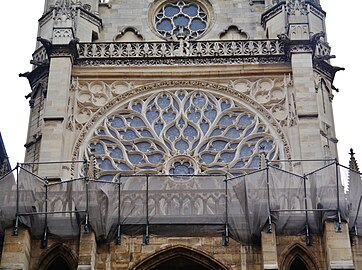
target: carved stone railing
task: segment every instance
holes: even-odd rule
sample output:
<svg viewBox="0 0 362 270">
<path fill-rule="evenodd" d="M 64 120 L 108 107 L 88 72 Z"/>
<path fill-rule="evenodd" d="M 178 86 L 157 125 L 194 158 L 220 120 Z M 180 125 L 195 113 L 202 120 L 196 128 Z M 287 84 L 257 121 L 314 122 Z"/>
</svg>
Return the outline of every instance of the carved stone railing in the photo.
<svg viewBox="0 0 362 270">
<path fill-rule="evenodd" d="M 185 41 L 177 42 L 146 42 L 124 43 L 84 43 L 78 44 L 78 64 L 84 65 L 109 64 L 115 63 L 118 58 L 118 65 L 123 63 L 128 64 L 132 61 L 143 61 L 138 64 L 150 64 L 150 59 L 153 64 L 162 63 L 171 64 L 170 59 L 184 59 L 198 58 L 196 62 L 219 62 L 223 62 L 217 59 L 230 58 L 228 59 L 238 58 L 239 60 L 233 62 L 278 62 L 283 60 L 285 56 L 284 43 L 279 40 L 247 40 L 243 41 L 195 41 L 189 42 Z M 180 64 L 180 60 L 174 62 Z M 244 60 L 239 59 L 244 58 Z"/>
<path fill-rule="evenodd" d="M 206 57 L 225 56 L 254 56 L 277 55 L 284 55 L 284 48 L 282 42 L 278 40 L 253 40 L 249 41 L 215 41 L 193 42 L 148 42 L 126 43 L 83 43 L 78 45 L 79 58 L 148 58 L 171 57 L 198 57 L 202 56 Z"/>
<path fill-rule="evenodd" d="M 38 66 L 39 65 L 46 63 L 48 60 L 48 56 L 45 48 L 44 47 L 40 47 L 34 52 L 32 56 L 32 60 L 31 63 Z"/>
<path fill-rule="evenodd" d="M 330 56 L 331 52 L 331 47 L 325 42 L 319 41 L 316 45 L 315 52 L 315 56 L 319 57 Z"/>
</svg>

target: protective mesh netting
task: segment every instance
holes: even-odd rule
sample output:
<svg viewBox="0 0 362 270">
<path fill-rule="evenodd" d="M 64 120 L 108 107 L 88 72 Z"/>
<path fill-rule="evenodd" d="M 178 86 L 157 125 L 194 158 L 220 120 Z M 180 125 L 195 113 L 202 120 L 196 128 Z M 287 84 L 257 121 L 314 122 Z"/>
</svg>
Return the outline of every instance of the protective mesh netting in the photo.
<svg viewBox="0 0 362 270">
<path fill-rule="evenodd" d="M 147 176 L 121 176 L 118 182 L 112 182 L 78 179 L 48 184 L 25 168 L 18 168 L 18 175 L 14 172 L 7 175 L 0 180 L 0 233 L 6 228 L 13 226 L 17 215 L 20 222 L 29 228 L 34 237 L 41 237 L 46 226 L 50 234 L 66 238 L 73 238 L 79 235 L 80 224 L 84 224 L 87 215 L 91 227 L 95 232 L 99 240 L 114 237 L 117 225 L 121 225 L 123 234 L 143 234 L 147 224 L 151 234 L 181 236 L 221 234 L 227 224 L 231 238 L 243 243 L 249 243 L 259 239 L 261 231 L 267 227 L 270 222 L 274 223 L 278 234 L 301 234 L 305 232 L 307 223 L 310 231 L 317 234 L 321 233 L 324 220 L 345 220 L 350 222 L 350 229 L 355 228 L 362 233 L 362 216 L 357 212 L 362 190 L 361 174 L 350 171 L 351 184 L 349 193 L 345 193 L 340 180 L 340 173 L 334 163 L 304 176 L 290 173 L 271 166 L 265 169 L 241 176 L 228 178 L 224 175 L 178 176 L 151 175 Z"/>
</svg>

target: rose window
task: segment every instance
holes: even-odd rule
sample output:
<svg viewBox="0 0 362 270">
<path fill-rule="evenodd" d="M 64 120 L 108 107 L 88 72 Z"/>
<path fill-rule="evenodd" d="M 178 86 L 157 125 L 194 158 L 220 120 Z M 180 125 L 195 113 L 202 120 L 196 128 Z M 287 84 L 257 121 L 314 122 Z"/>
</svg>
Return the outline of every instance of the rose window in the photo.
<svg viewBox="0 0 362 270">
<path fill-rule="evenodd" d="M 261 118 L 231 99 L 199 90 L 195 91 L 187 90 L 177 90 L 151 94 L 143 98 L 137 98 L 120 107 L 110 115 L 106 117 L 96 129 L 95 134 L 89 142 L 86 156 L 94 155 L 97 162 L 97 168 L 101 179 L 110 181 L 118 174 L 151 173 L 156 174 L 160 173 L 181 175 L 187 174 L 227 173 L 238 174 L 259 168 L 261 151 L 265 153 L 268 160 L 279 158 L 279 151 L 275 140 Z"/>
<path fill-rule="evenodd" d="M 157 13 L 155 17 L 155 27 L 158 33 L 162 35 L 165 39 L 184 39 L 188 38 L 193 39 L 198 37 L 203 34 L 206 29 L 208 21 L 208 16 L 204 9 L 199 5 L 195 3 L 187 1 L 178 1 L 176 2 L 168 2 L 161 7 Z"/>
</svg>

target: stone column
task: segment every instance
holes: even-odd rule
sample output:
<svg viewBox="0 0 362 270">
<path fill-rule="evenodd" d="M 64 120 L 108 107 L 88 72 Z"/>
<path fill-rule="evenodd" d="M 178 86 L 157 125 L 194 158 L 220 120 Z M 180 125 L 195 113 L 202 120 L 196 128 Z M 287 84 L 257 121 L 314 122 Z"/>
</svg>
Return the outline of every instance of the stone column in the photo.
<svg viewBox="0 0 362 270">
<path fill-rule="evenodd" d="M 23 228 L 18 229 L 20 230 L 18 236 L 12 236 L 12 228 L 6 229 L 5 234 L 3 246 L 3 252 L 2 252 L 0 268 L 3 269 L 17 269 L 28 270 L 30 266 L 31 239 L 30 235 L 27 229 Z"/>
<path fill-rule="evenodd" d="M 66 136 L 65 132 L 66 128 L 68 99 L 71 78 L 72 66 L 72 58 L 68 55 L 64 55 L 61 57 L 55 57 L 51 58 L 50 65 L 48 86 L 47 95 L 44 112 L 44 125 L 42 129 L 42 135 L 40 152 L 39 157 L 40 162 L 58 162 L 63 160 L 63 151 L 65 147 Z M 47 177 L 51 179 L 61 179 L 61 164 L 53 164 L 51 165 L 41 165 L 39 168 L 39 175 L 43 177 Z"/>
<path fill-rule="evenodd" d="M 343 222 L 341 231 L 336 231 L 335 223 L 330 221 L 326 221 L 324 228 L 324 234 L 323 238 L 326 255 L 327 269 L 335 270 L 344 269 L 355 269 L 353 264 L 352 253 L 349 234 L 348 225 L 347 223 Z"/>
<path fill-rule="evenodd" d="M 278 268 L 278 262 L 277 251 L 276 240 L 275 227 L 273 224 L 273 228 L 271 233 L 262 231 L 261 234 L 262 259 L 263 265 L 263 269 L 273 269 L 277 270 Z"/>
<path fill-rule="evenodd" d="M 96 241 L 95 234 L 91 229 L 91 231 L 87 233 L 86 234 L 82 228 L 81 231 L 79 246 L 79 251 L 78 270 L 95 270 L 96 268 L 96 254 L 97 246 Z"/>
</svg>

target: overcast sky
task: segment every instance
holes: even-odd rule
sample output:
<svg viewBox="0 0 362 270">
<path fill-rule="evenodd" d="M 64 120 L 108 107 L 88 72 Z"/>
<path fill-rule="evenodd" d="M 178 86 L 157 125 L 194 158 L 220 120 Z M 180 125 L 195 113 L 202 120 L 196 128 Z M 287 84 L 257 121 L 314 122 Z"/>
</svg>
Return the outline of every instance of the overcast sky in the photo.
<svg viewBox="0 0 362 270">
<path fill-rule="evenodd" d="M 37 21 L 42 15 L 44 0 L 20 0 L 18 1 L 3 1 L 2 6 L 3 13 L 0 17 L 0 23 L 2 27 L 1 50 L 1 67 L 0 128 L 10 161 L 13 167 L 19 162 L 23 161 L 25 152 L 24 147 L 26 137 L 29 114 L 29 108 L 28 101 L 24 97 L 31 91 L 26 78 L 19 78 L 18 74 L 31 70 L 30 59 L 35 47 L 38 26 Z M 337 66 L 345 67 L 346 71 L 338 72 L 334 84 L 341 91 L 338 93 L 334 92 L 335 96 L 333 101 L 336 129 L 339 148 L 339 158 L 341 164 L 348 165 L 349 156 L 348 154 L 351 147 L 355 150 L 357 159 L 362 167 L 362 145 L 361 141 L 362 133 L 362 83 L 359 84 L 360 69 L 358 65 L 362 62 L 361 53 L 355 50 L 360 47 L 359 39 L 361 20 L 362 1 L 350 0 L 354 5 L 335 0 L 321 0 L 322 7 L 327 13 L 327 36 L 332 49 L 332 53 L 338 57 L 331 62 Z"/>
</svg>

